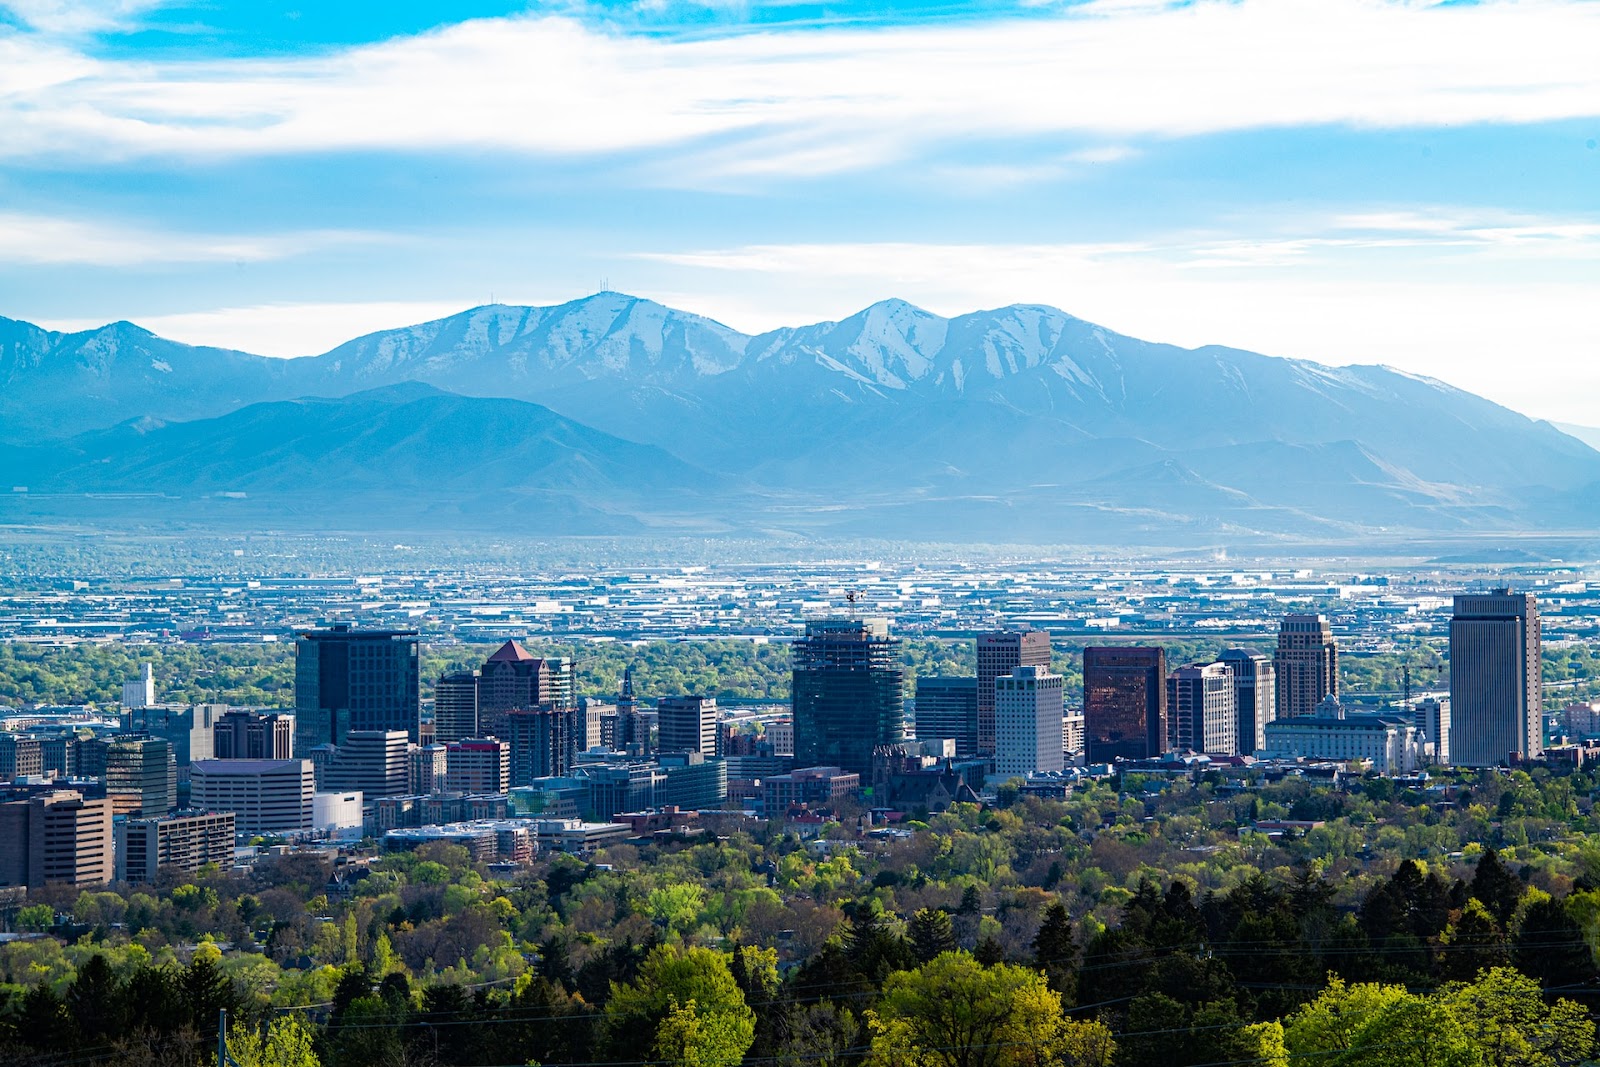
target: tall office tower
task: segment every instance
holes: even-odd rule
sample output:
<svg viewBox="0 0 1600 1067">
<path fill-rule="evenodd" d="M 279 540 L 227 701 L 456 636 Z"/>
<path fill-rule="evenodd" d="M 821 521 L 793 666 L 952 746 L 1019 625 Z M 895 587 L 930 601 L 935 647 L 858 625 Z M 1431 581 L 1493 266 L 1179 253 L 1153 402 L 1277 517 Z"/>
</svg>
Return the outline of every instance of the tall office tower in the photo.
<svg viewBox="0 0 1600 1067">
<path fill-rule="evenodd" d="M 125 709 L 144 708 L 157 704 L 153 669 L 153 665 L 145 662 L 141 667 L 141 674 L 138 680 L 125 682 L 123 686 L 122 704 Z"/>
<path fill-rule="evenodd" d="M 917 678 L 915 682 L 914 720 L 916 738 L 923 741 L 949 739 L 955 740 L 957 758 L 970 759 L 978 754 L 978 679 L 966 676 L 930 676 Z"/>
<path fill-rule="evenodd" d="M 632 673 L 630 667 L 624 669 L 621 691 L 617 700 L 612 745 L 615 750 L 649 756 L 652 750 L 649 725 L 638 708 L 635 696 Z"/>
<path fill-rule="evenodd" d="M 0 887 L 41 888 L 48 885 L 93 885 L 111 881 L 115 872 L 112 804 L 109 799 L 86 800 L 78 791 L 64 790 L 31 797 L 26 800 L 0 804 Z"/>
<path fill-rule="evenodd" d="M 481 671 L 459 671 L 454 674 L 441 675 L 438 681 L 433 683 L 433 739 L 441 744 L 478 736 L 478 682 L 481 676 Z"/>
<path fill-rule="evenodd" d="M 905 697 L 901 642 L 889 635 L 888 621 L 881 618 L 816 620 L 806 623 L 805 636 L 794 643 L 792 653 L 792 698 L 795 727 L 795 759 L 798 767 L 836 766 L 870 780 L 875 747 L 898 743 L 905 738 Z"/>
<path fill-rule="evenodd" d="M 503 736 L 506 715 L 512 711 L 548 706 L 570 711 L 576 707 L 575 674 L 573 661 L 560 657 L 539 658 L 532 655 L 516 641 L 508 641 L 490 657 L 480 671 L 478 700 L 479 734 L 485 736 Z"/>
<path fill-rule="evenodd" d="M 1274 661 L 1276 676 L 1276 717 L 1304 717 L 1314 715 L 1318 704 L 1328 695 L 1337 696 L 1339 691 L 1337 649 L 1330 625 L 1323 616 L 1314 614 L 1289 614 L 1282 619 Z"/>
<path fill-rule="evenodd" d="M 446 786 L 449 791 L 473 794 L 497 794 L 506 792 L 510 787 L 510 745 L 495 738 L 472 738 L 453 742 L 446 746 L 447 758 Z"/>
<path fill-rule="evenodd" d="M 976 638 L 978 715 L 977 720 L 977 755 L 992 756 L 995 752 L 995 679 L 1009 675 L 1016 666 L 1037 666 L 1048 670 L 1051 662 L 1050 638 L 1048 632 L 1033 630 L 1019 631 L 995 631 L 980 633 Z"/>
<path fill-rule="evenodd" d="M 234 812 L 237 832 L 252 834 L 279 833 L 296 834 L 312 829 L 316 776 L 311 761 L 304 759 L 276 760 L 197 760 L 191 767 L 193 805 L 200 810 Z"/>
<path fill-rule="evenodd" d="M 658 734 L 658 751 L 664 754 L 673 753 L 698 752 L 709 759 L 716 756 L 717 708 L 714 696 L 664 696 L 657 702 Z"/>
<path fill-rule="evenodd" d="M 576 740 L 573 734 L 573 718 L 570 712 L 553 708 L 516 709 L 507 715 L 507 730 L 511 760 L 511 786 L 516 787 L 528 785 L 536 778 L 565 775 L 573 768 L 576 756 Z"/>
<path fill-rule="evenodd" d="M 1541 636 L 1542 624 L 1534 594 L 1498 589 L 1489 594 L 1457 594 L 1450 629 L 1451 724 L 1450 753 L 1455 765 L 1481 767 L 1505 764 L 1513 755 L 1530 759 L 1543 753 Z"/>
<path fill-rule="evenodd" d="M 1009 675 L 995 680 L 995 769 L 999 776 L 1024 776 L 1040 772 L 1060 772 L 1063 768 L 1064 679 L 1042 667 L 1027 665 L 1013 668 Z"/>
<path fill-rule="evenodd" d="M 409 747 L 408 754 L 410 764 L 409 793 L 423 795 L 446 791 L 448 766 L 447 745 L 435 743 L 426 745 Z"/>
<path fill-rule="evenodd" d="M 409 742 L 403 730 L 352 730 L 320 769 L 317 786 L 324 791 L 345 791 L 360 790 L 368 802 L 380 797 L 405 795 L 410 792 L 410 771 Z"/>
<path fill-rule="evenodd" d="M 1135 760 L 1158 757 L 1166 748 L 1168 734 L 1164 650 L 1150 647 L 1086 647 L 1083 659 L 1085 752 L 1087 763 L 1106 763 L 1118 758 Z"/>
<path fill-rule="evenodd" d="M 1272 659 L 1251 649 L 1235 648 L 1223 651 L 1219 660 L 1233 671 L 1234 697 L 1237 715 L 1238 752 L 1251 756 L 1265 746 L 1265 725 L 1276 718 L 1276 674 Z"/>
<path fill-rule="evenodd" d="M 157 817 L 167 815 L 177 804 L 177 770 L 171 744 L 164 738 L 131 735 L 115 737 L 107 744 L 105 773 L 106 793 L 117 813 L 140 817 Z"/>
<path fill-rule="evenodd" d="M 1414 714 L 1414 725 L 1419 738 L 1424 738 L 1431 751 L 1432 762 L 1448 766 L 1452 761 L 1450 737 L 1451 733 L 1451 700 L 1449 696 L 1421 698 L 1416 704 Z"/>
<path fill-rule="evenodd" d="M 412 742 L 420 741 L 420 663 L 417 631 L 355 630 L 347 624 L 337 624 L 327 630 L 303 632 L 297 636 L 295 693 L 297 737 L 294 750 L 305 753 L 322 744 L 342 744 L 349 731 L 403 730 Z"/>
<path fill-rule="evenodd" d="M 1233 673 L 1225 662 L 1182 666 L 1167 677 L 1167 698 L 1170 743 L 1173 750 L 1218 755 L 1238 755 L 1238 721 Z"/>
<path fill-rule="evenodd" d="M 191 874 L 207 863 L 216 863 L 225 870 L 233 862 L 235 837 L 235 815 L 231 812 L 184 813 L 156 818 L 119 821 L 115 834 L 117 840 L 116 859 L 117 880 L 138 883 L 154 883 L 162 871 Z"/>
<path fill-rule="evenodd" d="M 293 715 L 266 714 L 242 710 L 233 710 L 225 713 L 216 722 L 213 734 L 213 756 L 218 759 L 260 759 L 279 760 L 293 758 L 295 722 Z"/>
<path fill-rule="evenodd" d="M 44 771 L 44 756 L 42 744 L 39 738 L 8 732 L 0 732 L 0 782 L 10 782 L 22 777 L 43 775 Z"/>
</svg>

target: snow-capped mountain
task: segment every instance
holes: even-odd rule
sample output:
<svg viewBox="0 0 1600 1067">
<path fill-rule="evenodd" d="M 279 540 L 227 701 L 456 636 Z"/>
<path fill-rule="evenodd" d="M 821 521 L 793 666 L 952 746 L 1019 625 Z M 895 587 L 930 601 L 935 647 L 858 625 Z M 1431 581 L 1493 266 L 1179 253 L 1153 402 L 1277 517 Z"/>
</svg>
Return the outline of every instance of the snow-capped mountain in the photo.
<svg viewBox="0 0 1600 1067">
<path fill-rule="evenodd" d="M 704 317 L 615 292 L 551 307 L 484 306 L 432 322 L 357 338 L 321 355 L 288 361 L 180 345 L 125 323 L 68 335 L 0 319 L 0 439 L 32 444 L 140 418 L 179 420 L 223 415 L 251 402 L 349 394 L 414 381 L 462 395 L 532 401 L 607 435 L 664 449 L 695 467 L 781 495 L 859 504 L 851 519 L 919 529 L 943 515 L 972 536 L 1015 526 L 1018 505 L 1050 524 L 1106 519 L 1157 527 L 1179 523 L 1341 535 L 1378 526 L 1473 529 L 1583 523 L 1600 477 L 1600 453 L 1554 428 L 1439 382 L 1376 366 L 1333 367 L 1218 347 L 1191 350 L 1134 339 L 1046 306 L 1018 305 L 945 318 L 896 299 L 875 304 L 848 318 L 747 336 Z"/>
</svg>

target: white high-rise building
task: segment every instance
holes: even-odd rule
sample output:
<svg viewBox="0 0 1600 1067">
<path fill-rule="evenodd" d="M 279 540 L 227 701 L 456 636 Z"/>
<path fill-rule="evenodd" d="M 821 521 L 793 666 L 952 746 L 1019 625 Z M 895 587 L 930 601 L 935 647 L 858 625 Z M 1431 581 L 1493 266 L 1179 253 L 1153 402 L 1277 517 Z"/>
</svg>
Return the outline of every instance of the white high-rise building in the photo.
<svg viewBox="0 0 1600 1067">
<path fill-rule="evenodd" d="M 139 680 L 126 682 L 123 685 L 122 706 L 127 709 L 152 707 L 157 703 L 155 682 L 152 663 L 143 663 Z"/>
<path fill-rule="evenodd" d="M 1222 661 L 1209 664 L 1196 664 L 1180 667 L 1169 675 L 1167 681 L 1170 739 L 1170 746 L 1174 751 L 1202 753 L 1212 755 L 1234 755 L 1239 753 L 1234 678 L 1230 666 Z"/>
<path fill-rule="evenodd" d="M 1064 766 L 1063 752 L 1064 678 L 1040 666 L 1026 665 L 1013 668 L 1010 675 L 995 678 L 995 769 L 1000 777 L 1025 776 L 1040 772 L 1060 772 Z"/>
</svg>

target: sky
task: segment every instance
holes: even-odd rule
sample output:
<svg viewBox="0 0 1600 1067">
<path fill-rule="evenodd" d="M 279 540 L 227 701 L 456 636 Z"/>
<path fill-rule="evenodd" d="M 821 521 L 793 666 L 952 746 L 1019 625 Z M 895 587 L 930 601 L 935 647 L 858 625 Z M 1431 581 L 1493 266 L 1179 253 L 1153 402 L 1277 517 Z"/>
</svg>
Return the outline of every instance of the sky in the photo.
<svg viewBox="0 0 1600 1067">
<path fill-rule="evenodd" d="M 710 316 L 746 332 L 839 318 L 893 296 L 946 315 L 1016 303 L 1045 303 L 1134 337 L 1193 346 L 1214 343 L 1335 364 L 1380 363 L 1445 380 L 1538 417 L 1600 426 L 1600 0 L 953 0 L 947 3 L 639 0 L 631 3 L 357 0 L 334 3 L 0 0 L 0 315 L 73 330 L 126 318 L 172 338 L 280 356 L 315 354 L 358 334 L 430 319 L 487 302 L 552 304 L 613 288 Z"/>
</svg>

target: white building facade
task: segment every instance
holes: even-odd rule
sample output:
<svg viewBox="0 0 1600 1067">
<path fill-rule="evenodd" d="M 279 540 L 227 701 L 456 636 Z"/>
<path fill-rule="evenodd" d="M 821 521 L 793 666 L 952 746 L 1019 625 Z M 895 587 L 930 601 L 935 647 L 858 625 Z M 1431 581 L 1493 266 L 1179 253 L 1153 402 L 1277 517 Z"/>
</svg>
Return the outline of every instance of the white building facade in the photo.
<svg viewBox="0 0 1600 1067">
<path fill-rule="evenodd" d="M 997 775 L 1003 778 L 1015 776 L 1025 777 L 1039 772 L 1062 771 L 1064 764 L 1063 754 L 1064 678 L 1042 667 L 1030 665 L 1015 667 L 1009 676 L 995 678 L 995 766 Z"/>
</svg>

